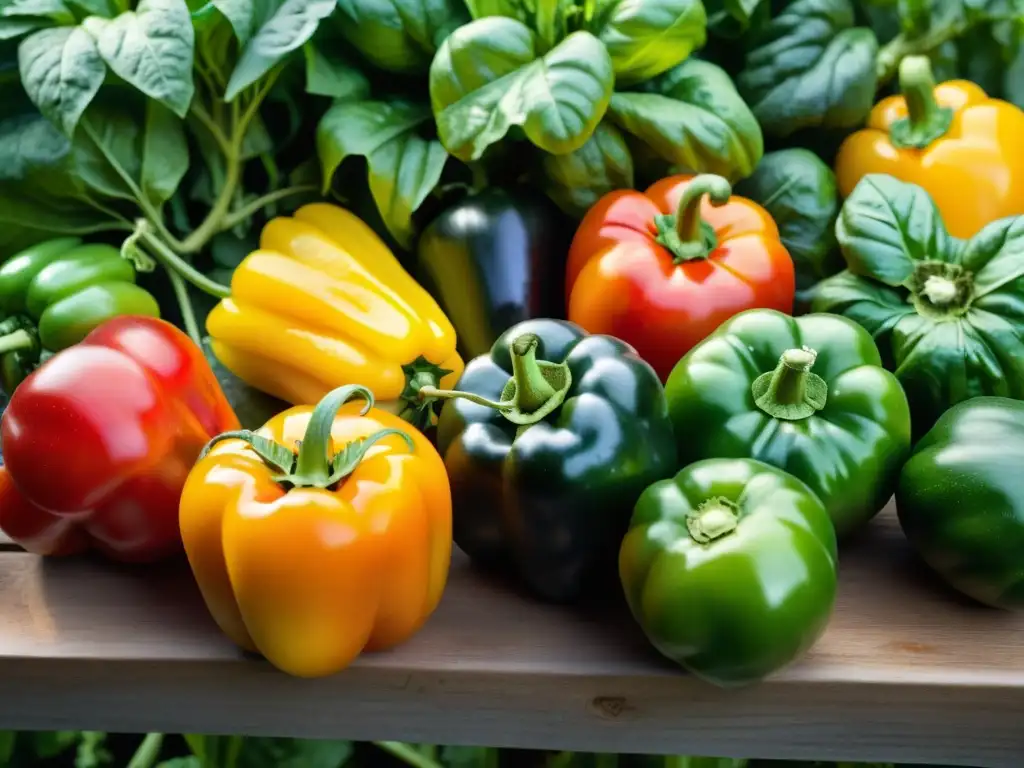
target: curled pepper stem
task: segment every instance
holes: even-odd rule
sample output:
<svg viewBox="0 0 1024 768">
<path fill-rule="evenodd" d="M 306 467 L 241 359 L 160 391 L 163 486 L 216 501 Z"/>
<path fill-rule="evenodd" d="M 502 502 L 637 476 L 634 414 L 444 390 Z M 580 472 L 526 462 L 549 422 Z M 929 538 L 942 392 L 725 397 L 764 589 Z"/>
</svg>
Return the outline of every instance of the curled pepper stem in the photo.
<svg viewBox="0 0 1024 768">
<path fill-rule="evenodd" d="M 900 89 L 906 103 L 908 116 L 893 123 L 890 132 L 891 141 L 898 147 L 922 149 L 947 133 L 954 115 L 952 109 L 940 106 L 934 95 L 935 85 L 929 57 L 922 55 L 904 57 L 899 64 L 899 79 Z"/>
<path fill-rule="evenodd" d="M 420 398 L 439 399 L 463 399 L 498 411 L 510 421 L 519 425 L 527 425 L 537 423 L 557 408 L 564 401 L 572 381 L 571 372 L 567 364 L 537 360 L 536 354 L 540 341 L 536 334 L 526 333 L 517 337 L 509 347 L 513 374 L 503 389 L 500 400 L 492 400 L 471 392 L 451 390 L 442 390 L 432 386 L 424 386 L 417 391 Z"/>
<path fill-rule="evenodd" d="M 247 443 L 267 465 L 277 469 L 280 473 L 274 477 L 275 481 L 294 487 L 330 488 L 353 472 L 374 444 L 387 436 L 394 435 L 402 437 L 411 452 L 416 451 L 412 436 L 402 430 L 393 428 L 383 429 L 345 445 L 342 450 L 332 454 L 332 428 L 339 409 L 356 394 L 366 401 L 358 415 L 365 416 L 375 403 L 371 390 L 359 385 L 347 385 L 329 392 L 315 407 L 296 454 L 283 445 L 248 430 L 226 432 L 212 439 L 204 448 L 199 458 L 204 458 L 216 443 L 229 439 L 240 439 Z"/>
<path fill-rule="evenodd" d="M 809 417 L 825 406 L 827 399 L 827 384 L 822 378 L 811 372 L 818 353 L 806 347 L 785 350 L 774 370 L 756 378 L 751 387 L 756 406 L 772 417 L 785 420 L 799 420 Z"/>
<path fill-rule="evenodd" d="M 673 253 L 675 264 L 708 257 L 718 244 L 717 236 L 713 227 L 701 217 L 702 203 L 705 195 L 715 207 L 727 204 L 732 196 L 731 184 L 723 177 L 711 174 L 702 174 L 692 179 L 683 191 L 675 213 L 658 216 L 655 221 L 659 233 L 656 239 Z"/>
</svg>

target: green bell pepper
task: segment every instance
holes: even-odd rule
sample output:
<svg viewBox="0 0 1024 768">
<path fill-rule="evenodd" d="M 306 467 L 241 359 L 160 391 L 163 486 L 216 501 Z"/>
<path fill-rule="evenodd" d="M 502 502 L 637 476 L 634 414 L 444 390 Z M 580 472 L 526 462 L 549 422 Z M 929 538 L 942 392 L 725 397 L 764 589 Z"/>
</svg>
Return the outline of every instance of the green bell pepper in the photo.
<svg viewBox="0 0 1024 768">
<path fill-rule="evenodd" d="M 571 601 L 599 582 L 602 572 L 614 585 L 615 557 L 632 508 L 644 487 L 676 471 L 676 449 L 663 388 L 655 371 L 624 342 L 605 335 L 589 335 L 571 322 L 536 318 L 514 325 L 498 338 L 490 353 L 469 362 L 454 392 L 424 387 L 420 396 L 446 398 L 438 420 L 437 443 L 448 470 L 452 489 L 454 542 L 478 565 L 495 567 L 516 575 L 536 594 L 551 601 Z"/>
<path fill-rule="evenodd" d="M 0 382 L 8 395 L 47 356 L 77 343 L 104 321 L 119 315 L 142 315 L 159 317 L 159 306 L 152 295 L 135 284 L 135 269 L 114 247 L 102 244 L 82 244 L 78 238 L 60 238 L 35 245 L 13 256 L 0 267 L 0 376 Z"/>
<path fill-rule="evenodd" d="M 709 458 L 754 458 L 784 469 L 805 482 L 820 496 L 841 538 L 870 520 L 892 496 L 901 466 L 910 449 L 910 413 L 907 399 L 896 377 L 882 367 L 879 352 L 869 334 L 856 323 L 834 315 L 814 314 L 793 318 L 773 310 L 755 308 L 732 317 L 678 362 L 665 385 L 682 464 Z"/>
<path fill-rule="evenodd" d="M 987 605 L 1015 610 L 1024 608 L 1024 574 L 1021 557 L 1024 545 L 1024 401 L 991 396 L 968 399 L 947 411 L 920 441 L 901 472 L 896 495 L 897 514 L 905 535 L 922 559 L 951 587 Z"/>
<path fill-rule="evenodd" d="M 776 671 L 807 651 L 825 630 L 834 605 L 837 582 L 837 546 L 835 532 L 822 502 L 806 484 L 780 469 L 752 459 L 710 459 L 690 464 L 672 478 L 652 484 L 639 499 L 620 549 L 619 574 L 630 610 L 656 650 L 701 678 L 724 688 L 751 684 Z"/>
</svg>

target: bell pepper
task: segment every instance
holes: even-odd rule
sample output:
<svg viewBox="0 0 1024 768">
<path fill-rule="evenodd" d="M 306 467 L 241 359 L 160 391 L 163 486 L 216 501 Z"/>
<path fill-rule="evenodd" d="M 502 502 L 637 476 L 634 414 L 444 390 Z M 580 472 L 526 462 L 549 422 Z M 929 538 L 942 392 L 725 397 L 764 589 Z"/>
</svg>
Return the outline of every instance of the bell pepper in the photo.
<svg viewBox="0 0 1024 768">
<path fill-rule="evenodd" d="M 1024 144 L 1019 140 L 1024 133 L 1024 111 L 1004 100 L 989 98 L 979 86 L 967 80 L 952 80 L 935 86 L 927 56 L 908 56 L 901 61 L 899 71 L 901 94 L 882 99 L 871 112 L 865 128 L 850 135 L 840 147 L 836 159 L 837 180 L 841 194 L 848 198 L 862 178 L 870 174 L 887 174 L 924 188 L 937 204 L 950 233 L 959 238 L 970 238 L 990 222 L 1009 216 L 1024 214 Z"/>
<path fill-rule="evenodd" d="M 812 304 L 813 311 L 841 314 L 859 323 L 873 335 L 887 367 L 895 372 L 910 400 L 914 438 L 919 439 L 951 405 L 980 394 L 1024 398 L 1024 308 L 1024 217 L 1011 217 L 994 222 L 966 242 L 948 235 L 936 205 L 922 188 L 886 175 L 867 175 L 844 203 L 835 231 L 848 269 L 819 283 Z"/>
<path fill-rule="evenodd" d="M 682 465 L 709 458 L 753 458 L 781 468 L 806 483 L 820 497 L 841 538 L 872 518 L 892 496 L 902 463 L 910 449 L 911 422 L 908 400 L 895 376 L 883 368 L 880 353 L 868 333 L 852 321 L 832 315 L 814 314 L 793 318 L 772 310 L 750 310 L 729 320 L 681 360 L 667 380 L 666 391 Z"/>
<path fill-rule="evenodd" d="M 496 338 L 512 325 L 534 317 L 564 316 L 562 289 L 567 241 L 559 230 L 557 213 L 545 200 L 491 186 L 446 208 L 422 233 L 417 246 L 416 275 L 422 285 L 435 297 L 455 328 L 459 352 L 468 359 L 488 353 Z"/>
<path fill-rule="evenodd" d="M 0 267 L 0 365 L 0 383 L 8 394 L 44 359 L 79 342 L 93 329 L 110 318 L 121 315 L 160 316 L 159 306 L 151 294 L 135 284 L 135 269 L 114 247 L 102 244 L 83 244 L 79 238 L 69 237 L 50 240 L 35 245 L 13 256 Z"/>
<path fill-rule="evenodd" d="M 1024 572 L 1020 567 L 1020 555 L 1024 547 L 1024 401 L 984 395 L 967 400 L 950 408 L 924 436 L 903 468 L 896 493 L 896 508 L 902 529 L 918 554 L 948 585 L 978 601 L 994 607 L 1016 610 L 1024 609 Z"/>
<path fill-rule="evenodd" d="M 442 460 L 425 436 L 393 414 L 377 409 L 369 389 L 352 384 L 330 392 L 315 406 L 295 406 L 273 417 L 260 430 L 228 432 L 213 438 L 189 476 L 180 503 L 180 523 L 186 554 L 209 611 L 224 633 L 240 647 L 261 654 L 280 670 L 299 677 L 318 677 L 340 671 L 362 652 L 389 648 L 411 637 L 438 606 L 447 579 L 451 550 L 451 495 Z M 366 403 L 347 402 L 357 395 Z"/>
<path fill-rule="evenodd" d="M 222 299 L 206 318 L 212 351 L 228 370 L 255 388 L 295 405 L 312 404 L 340 385 L 359 383 L 368 387 L 381 405 L 423 428 L 433 421 L 433 405 L 416 395 L 421 385 L 449 386 L 457 380 L 465 365 L 456 351 L 456 337 L 452 325 L 431 296 L 414 281 L 379 237 L 353 213 L 329 203 L 304 205 L 290 217 L 279 217 L 268 222 L 261 233 L 260 248 L 245 258 L 233 273 L 230 298 Z"/>
<path fill-rule="evenodd" d="M 574 601 L 600 573 L 614 573 L 615 555 L 631 509 L 644 487 L 676 470 L 676 450 L 662 386 L 654 371 L 626 343 L 608 336 L 587 334 L 577 326 L 562 320 L 535 319 L 515 325 L 499 337 L 489 355 L 473 358 L 454 391 L 425 390 L 422 396 L 445 398 L 437 426 L 437 442 L 452 484 L 454 542 L 479 566 L 510 572 L 538 596 L 553 601 Z"/>
<path fill-rule="evenodd" d="M 743 310 L 762 306 L 792 313 L 795 289 L 794 267 L 774 221 L 761 206 L 749 200 L 731 195 L 731 187 L 723 177 L 676 175 L 657 182 L 645 191 L 619 190 L 605 195 L 587 212 L 576 233 L 569 254 L 566 277 L 568 319 L 592 333 L 610 334 L 628 342 L 665 379 L 678 360 L 726 319 Z"/>
<path fill-rule="evenodd" d="M 778 468 L 750 459 L 708 459 L 687 466 L 672 478 L 651 485 L 638 500 L 620 550 L 619 573 L 630 610 L 655 649 L 700 678 L 723 688 L 752 684 L 787 665 L 808 650 L 824 632 L 834 607 L 837 583 L 837 546 L 835 533 L 821 501 L 807 485 Z"/>
<path fill-rule="evenodd" d="M 178 503 L 188 473 L 208 439 L 239 425 L 200 349 L 181 330 L 158 318 L 124 316 L 105 321 L 76 345 L 54 355 L 24 380 L 11 397 L 0 424 L 5 464 L 0 470 L 0 529 L 26 550 L 41 555 L 66 555 L 94 548 L 113 560 L 133 563 L 152 562 L 181 552 L 182 545 L 178 523 Z"/>
</svg>

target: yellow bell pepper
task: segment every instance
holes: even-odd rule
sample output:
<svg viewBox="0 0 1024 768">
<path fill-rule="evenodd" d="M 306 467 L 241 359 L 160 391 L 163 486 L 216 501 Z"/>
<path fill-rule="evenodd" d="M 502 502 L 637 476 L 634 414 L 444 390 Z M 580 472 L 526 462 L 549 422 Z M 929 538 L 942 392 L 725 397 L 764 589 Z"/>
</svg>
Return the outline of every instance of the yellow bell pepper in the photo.
<svg viewBox="0 0 1024 768">
<path fill-rule="evenodd" d="M 303 206 L 290 217 L 279 217 L 268 222 L 261 233 L 260 248 L 246 257 L 233 273 L 230 297 L 220 301 L 206 319 L 213 353 L 228 369 L 250 385 L 294 405 L 314 404 L 340 385 L 359 384 L 370 389 L 379 406 L 422 428 L 434 420 L 433 404 L 417 397 L 418 390 L 425 384 L 443 389 L 454 386 L 465 366 L 457 351 L 454 327 L 431 296 L 405 270 L 385 244 L 358 216 L 333 204 L 317 203 Z"/>
<path fill-rule="evenodd" d="M 1024 213 L 1024 111 L 1007 102 L 989 98 L 983 90 L 970 81 L 954 80 L 935 86 L 927 57 L 913 56 L 902 59 L 899 72 L 901 94 L 880 100 L 871 113 L 866 128 L 849 136 L 841 146 L 836 159 L 837 184 L 842 195 L 848 197 L 864 175 L 882 172 L 926 189 L 938 207 L 951 234 L 967 239 L 993 220 Z"/>
</svg>

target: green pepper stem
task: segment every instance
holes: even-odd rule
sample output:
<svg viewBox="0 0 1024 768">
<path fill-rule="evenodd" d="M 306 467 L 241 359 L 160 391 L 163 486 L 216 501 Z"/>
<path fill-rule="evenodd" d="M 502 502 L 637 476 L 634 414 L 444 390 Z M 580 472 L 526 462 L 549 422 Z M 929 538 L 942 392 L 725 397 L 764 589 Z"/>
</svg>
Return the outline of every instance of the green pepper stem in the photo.
<svg viewBox="0 0 1024 768">
<path fill-rule="evenodd" d="M 0 337 L 0 354 L 3 354 L 32 347 L 35 343 L 33 337 L 25 329 L 20 329 Z"/>
<path fill-rule="evenodd" d="M 463 399 L 498 411 L 512 422 L 521 425 L 533 424 L 544 418 L 564 401 L 572 380 L 570 368 L 564 363 L 554 363 L 537 360 L 536 353 L 540 341 L 536 334 L 526 333 L 517 337 L 510 346 L 512 376 L 504 388 L 500 400 L 492 400 L 474 393 L 455 390 L 442 390 L 432 386 L 420 387 L 418 397 L 426 399 Z"/>
<path fill-rule="evenodd" d="M 273 478 L 277 481 L 295 487 L 330 488 L 355 470 L 371 446 L 384 437 L 395 435 L 402 437 L 411 451 L 416 449 L 411 437 L 404 431 L 392 428 L 384 429 L 348 444 L 339 452 L 331 454 L 331 434 L 338 410 L 356 394 L 367 400 L 359 415 L 366 415 L 375 403 L 371 391 L 361 385 L 347 385 L 329 392 L 315 407 L 302 439 L 298 444 L 298 454 L 274 441 L 247 430 L 227 432 L 212 439 L 204 448 L 199 458 L 205 457 L 216 443 L 228 439 L 240 439 L 246 442 L 267 465 L 277 469 L 280 473 Z"/>
<path fill-rule="evenodd" d="M 674 255 L 673 263 L 678 264 L 692 260 L 707 258 L 719 243 L 713 227 L 701 217 L 701 208 L 705 195 L 715 207 L 728 204 L 732 194 L 731 184 L 723 177 L 711 174 L 702 174 L 692 179 L 683 191 L 675 214 L 659 215 L 655 221 L 658 232 L 657 241 L 670 250 Z"/>
<path fill-rule="evenodd" d="M 922 149 L 947 133 L 952 120 L 953 110 L 939 106 L 934 93 L 936 85 L 933 77 L 929 57 L 922 55 L 904 57 L 899 64 L 899 78 L 900 90 L 905 100 L 908 114 L 907 118 L 895 121 L 890 130 L 890 138 L 896 147 Z"/>
<path fill-rule="evenodd" d="M 688 514 L 686 518 L 686 524 L 688 532 L 692 539 L 699 544 L 707 544 L 735 530 L 739 523 L 739 507 L 733 502 L 723 497 L 715 497 L 705 501 L 694 511 Z"/>
<path fill-rule="evenodd" d="M 763 374 L 753 381 L 752 390 L 756 405 L 770 416 L 785 420 L 800 420 L 808 417 L 825 406 L 827 395 L 827 383 L 811 371 L 818 355 L 814 350 L 804 347 L 797 349 L 789 349 L 783 352 L 774 371 Z"/>
<path fill-rule="evenodd" d="M 948 278 L 938 275 L 930 275 L 926 279 L 920 291 L 925 295 L 930 302 L 940 308 L 948 306 L 958 299 L 960 292 L 956 283 Z"/>
</svg>

